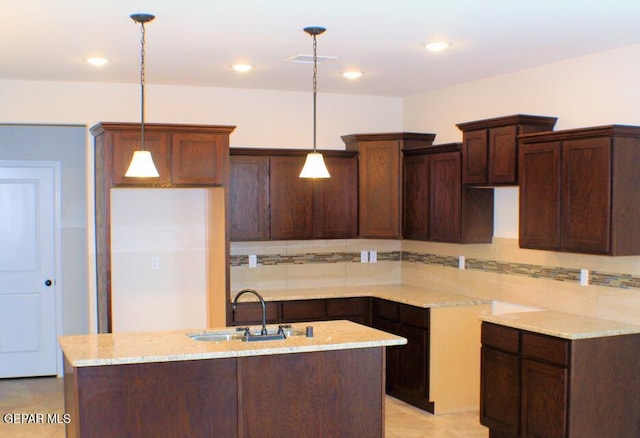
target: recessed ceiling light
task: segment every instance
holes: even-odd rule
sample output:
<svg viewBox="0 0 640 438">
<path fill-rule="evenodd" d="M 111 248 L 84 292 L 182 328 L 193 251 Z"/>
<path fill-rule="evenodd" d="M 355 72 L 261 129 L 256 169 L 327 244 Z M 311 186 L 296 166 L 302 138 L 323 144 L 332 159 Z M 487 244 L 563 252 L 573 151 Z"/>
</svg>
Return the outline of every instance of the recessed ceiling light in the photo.
<svg viewBox="0 0 640 438">
<path fill-rule="evenodd" d="M 433 52 L 437 52 L 442 51 L 448 48 L 451 45 L 447 42 L 443 42 L 439 41 L 437 42 L 431 42 L 426 44 L 425 47 L 426 49 L 431 51 Z"/>
<path fill-rule="evenodd" d="M 346 71 L 342 73 L 343 77 L 344 77 L 347 79 L 353 80 L 357 79 L 361 77 L 363 73 L 359 71 Z"/>
<path fill-rule="evenodd" d="M 108 63 L 110 59 L 99 57 L 92 57 L 86 59 L 86 62 L 94 66 L 102 66 Z"/>
<path fill-rule="evenodd" d="M 253 69 L 253 65 L 247 64 L 236 64 L 232 66 L 232 69 L 238 72 L 245 73 L 243 72 L 247 72 Z"/>
</svg>

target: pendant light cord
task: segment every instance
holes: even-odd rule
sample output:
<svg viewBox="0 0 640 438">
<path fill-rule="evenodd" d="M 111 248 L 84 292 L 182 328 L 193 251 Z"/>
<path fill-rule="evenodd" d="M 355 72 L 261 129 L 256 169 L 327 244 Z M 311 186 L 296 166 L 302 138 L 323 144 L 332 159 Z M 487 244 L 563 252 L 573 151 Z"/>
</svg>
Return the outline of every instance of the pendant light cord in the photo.
<svg viewBox="0 0 640 438">
<path fill-rule="evenodd" d="M 145 115 L 145 39 L 145 29 L 144 22 L 141 22 L 141 59 L 140 74 L 141 96 L 141 150 L 145 151 L 145 133 L 144 129 Z"/>
<path fill-rule="evenodd" d="M 316 113 L 317 79 L 317 41 L 315 33 L 313 36 L 313 152 L 316 153 Z"/>
</svg>

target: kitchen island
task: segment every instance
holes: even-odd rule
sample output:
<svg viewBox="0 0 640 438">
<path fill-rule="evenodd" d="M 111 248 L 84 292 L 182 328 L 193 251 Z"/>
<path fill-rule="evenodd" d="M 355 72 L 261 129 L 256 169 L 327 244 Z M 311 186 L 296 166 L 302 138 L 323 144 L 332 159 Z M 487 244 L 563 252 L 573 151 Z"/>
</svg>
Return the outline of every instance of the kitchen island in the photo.
<svg viewBox="0 0 640 438">
<path fill-rule="evenodd" d="M 313 326 L 313 336 L 299 335 L 280 340 L 245 342 L 240 340 L 220 341 L 195 340 L 194 336 L 221 332 L 215 329 L 162 332 L 64 336 L 59 339 L 65 362 L 65 409 L 71 416 L 71 423 L 67 425 L 67 437 L 203 436 L 240 437 L 324 436 L 382 437 L 384 433 L 384 369 L 385 347 L 406 344 L 404 338 L 347 321 L 324 321 L 307 324 L 295 324 L 292 328 L 306 333 L 306 326 Z"/>
</svg>

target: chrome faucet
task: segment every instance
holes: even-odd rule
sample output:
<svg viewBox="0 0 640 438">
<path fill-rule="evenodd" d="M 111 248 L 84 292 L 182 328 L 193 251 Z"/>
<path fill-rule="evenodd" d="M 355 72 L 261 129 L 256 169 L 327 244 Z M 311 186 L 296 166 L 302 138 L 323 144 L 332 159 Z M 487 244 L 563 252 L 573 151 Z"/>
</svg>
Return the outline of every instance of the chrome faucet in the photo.
<svg viewBox="0 0 640 438">
<path fill-rule="evenodd" d="M 266 320 L 266 304 L 262 296 L 256 291 L 252 289 L 243 289 L 236 294 L 232 303 L 232 308 L 234 312 L 237 307 L 237 302 L 239 298 L 246 293 L 254 294 L 259 300 L 262 307 L 262 324 L 261 335 L 267 335 Z"/>
</svg>

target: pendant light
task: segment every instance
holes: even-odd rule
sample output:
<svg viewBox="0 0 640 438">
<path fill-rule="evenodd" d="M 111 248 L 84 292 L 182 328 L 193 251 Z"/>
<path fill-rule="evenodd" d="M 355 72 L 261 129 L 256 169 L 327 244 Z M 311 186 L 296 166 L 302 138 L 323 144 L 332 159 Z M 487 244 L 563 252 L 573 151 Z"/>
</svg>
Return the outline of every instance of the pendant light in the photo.
<svg viewBox="0 0 640 438">
<path fill-rule="evenodd" d="M 145 110 L 145 24 L 153 20 L 155 16 L 150 14 L 140 13 L 138 14 L 133 14 L 129 17 L 135 22 L 141 24 L 141 59 L 140 74 L 141 96 L 141 149 L 134 152 L 131 162 L 125 174 L 126 177 L 137 177 L 141 178 L 156 177 L 160 176 L 154 164 L 150 151 L 145 150 L 145 134 L 144 130 Z"/>
<path fill-rule="evenodd" d="M 313 37 L 313 152 L 308 154 L 304 165 L 299 177 L 302 178 L 330 178 L 330 175 L 326 167 L 322 154 L 316 151 L 316 106 L 317 84 L 317 42 L 316 37 L 326 31 L 325 27 L 308 27 L 304 28 L 304 31 Z"/>
</svg>

